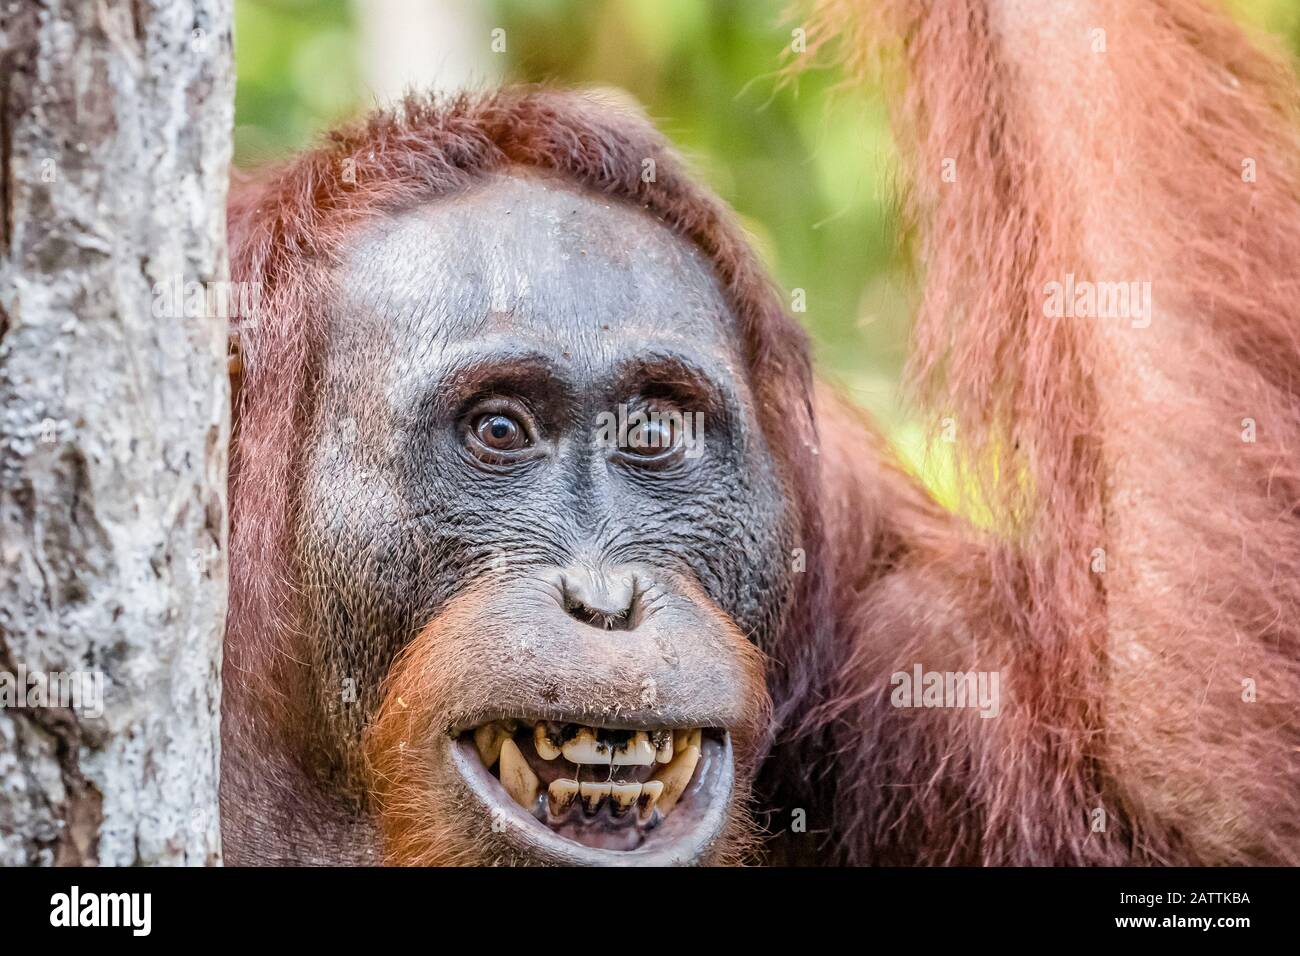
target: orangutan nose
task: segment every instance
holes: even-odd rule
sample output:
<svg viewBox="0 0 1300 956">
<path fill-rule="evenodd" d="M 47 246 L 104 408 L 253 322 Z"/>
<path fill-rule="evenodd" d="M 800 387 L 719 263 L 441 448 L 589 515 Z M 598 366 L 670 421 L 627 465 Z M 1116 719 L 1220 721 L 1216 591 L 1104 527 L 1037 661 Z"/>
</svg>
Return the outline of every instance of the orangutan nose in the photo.
<svg viewBox="0 0 1300 956">
<path fill-rule="evenodd" d="M 636 578 L 630 571 L 614 569 L 606 571 L 584 567 L 566 569 L 561 576 L 561 593 L 565 611 L 573 618 L 586 624 L 606 630 L 632 630 L 637 624 L 638 587 Z"/>
</svg>

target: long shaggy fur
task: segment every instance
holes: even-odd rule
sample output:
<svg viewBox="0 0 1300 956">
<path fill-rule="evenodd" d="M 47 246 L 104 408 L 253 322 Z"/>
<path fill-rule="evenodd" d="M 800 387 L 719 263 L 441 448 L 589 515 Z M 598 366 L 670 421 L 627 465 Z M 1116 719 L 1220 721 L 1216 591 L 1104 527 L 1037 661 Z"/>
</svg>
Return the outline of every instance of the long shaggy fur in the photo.
<svg viewBox="0 0 1300 956">
<path fill-rule="evenodd" d="M 823 0 L 815 6 L 821 36 L 836 34 L 852 68 L 905 77 L 895 100 L 927 293 L 915 326 L 913 382 L 934 419 L 953 416 L 967 489 L 994 531 L 957 530 L 946 540 L 920 536 L 880 575 L 870 541 L 863 544 L 859 586 L 843 585 L 849 649 L 825 701 L 806 720 L 810 736 L 835 727 L 826 751 L 836 810 L 831 839 L 850 862 L 988 863 L 1300 863 L 1300 401 L 1300 170 L 1293 75 L 1278 57 L 1260 52 L 1224 15 L 1196 0 L 1041 5 L 1017 0 Z M 936 670 L 998 669 L 1003 677 L 1003 714 L 987 721 L 965 712 L 898 710 L 889 706 L 889 676 L 917 662 Z M 1151 281 L 1155 308 L 1149 329 L 1116 319 L 1046 317 L 1045 284 L 1069 273 L 1084 281 Z M 917 512 L 908 496 L 899 515 Z"/>
</svg>

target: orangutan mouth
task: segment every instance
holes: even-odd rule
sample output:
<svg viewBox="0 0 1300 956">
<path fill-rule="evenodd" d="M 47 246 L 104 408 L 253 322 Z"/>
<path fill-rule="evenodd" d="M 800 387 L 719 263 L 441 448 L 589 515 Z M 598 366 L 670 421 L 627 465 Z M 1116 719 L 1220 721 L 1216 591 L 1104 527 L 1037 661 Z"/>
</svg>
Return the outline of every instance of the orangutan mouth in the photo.
<svg viewBox="0 0 1300 956">
<path fill-rule="evenodd" d="M 730 794 L 730 746 L 725 731 L 708 728 L 617 729 L 551 721 L 507 718 L 483 724 L 462 736 L 462 748 L 471 746 L 494 781 L 493 796 L 513 801 L 523 812 L 555 834 L 582 847 L 608 851 L 635 851 L 668 829 L 675 836 L 686 836 L 703 817 L 711 802 L 720 799 L 724 805 Z M 663 825 L 672 816 L 672 828 Z"/>
</svg>

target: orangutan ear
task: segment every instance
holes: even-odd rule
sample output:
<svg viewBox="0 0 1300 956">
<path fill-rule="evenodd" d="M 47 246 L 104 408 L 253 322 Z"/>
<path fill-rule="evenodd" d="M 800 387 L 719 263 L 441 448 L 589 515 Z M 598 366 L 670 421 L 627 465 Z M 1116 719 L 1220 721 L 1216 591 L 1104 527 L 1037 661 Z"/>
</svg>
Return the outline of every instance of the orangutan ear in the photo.
<svg viewBox="0 0 1300 956">
<path fill-rule="evenodd" d="M 227 339 L 227 370 L 230 382 L 231 397 L 233 402 L 242 383 L 243 371 L 243 359 L 238 334 L 230 332 Z"/>
</svg>

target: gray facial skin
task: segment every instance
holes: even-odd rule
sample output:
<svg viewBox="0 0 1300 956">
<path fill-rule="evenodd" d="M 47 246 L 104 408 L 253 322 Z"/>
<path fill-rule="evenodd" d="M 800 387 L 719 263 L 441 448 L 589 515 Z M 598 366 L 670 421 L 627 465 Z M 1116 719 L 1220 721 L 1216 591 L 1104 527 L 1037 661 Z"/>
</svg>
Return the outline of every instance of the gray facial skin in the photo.
<svg viewBox="0 0 1300 956">
<path fill-rule="evenodd" d="M 760 647 L 786 611 L 792 590 L 785 569 L 788 511 L 755 411 L 733 319 L 706 257 L 644 212 L 531 172 L 492 176 L 469 191 L 373 224 L 356 238 L 339 276 L 303 482 L 298 527 L 317 706 L 333 740 L 322 743 L 318 769 L 345 785 L 354 778 L 355 747 L 394 657 L 438 610 L 485 575 L 504 574 L 511 582 L 512 612 L 528 618 L 530 600 L 553 610 L 556 601 L 614 613 L 690 582 Z M 621 405 L 704 413 L 701 454 L 651 461 L 594 443 L 599 414 Z M 483 454 L 472 433 L 482 414 L 505 414 L 524 425 L 533 445 L 510 461 Z M 339 707 L 337 702 L 347 687 L 356 687 L 358 704 Z"/>
</svg>

